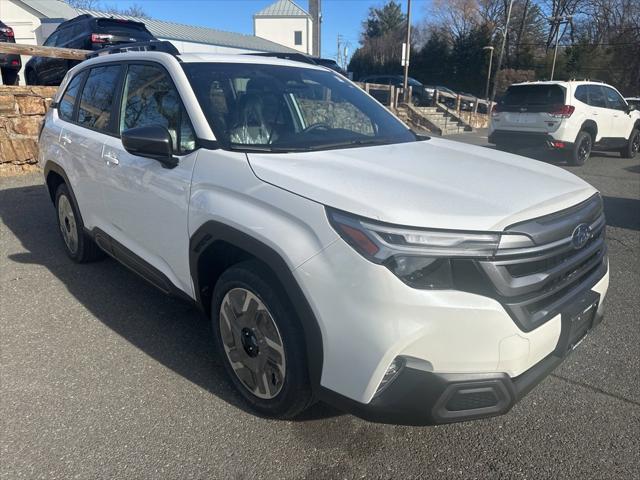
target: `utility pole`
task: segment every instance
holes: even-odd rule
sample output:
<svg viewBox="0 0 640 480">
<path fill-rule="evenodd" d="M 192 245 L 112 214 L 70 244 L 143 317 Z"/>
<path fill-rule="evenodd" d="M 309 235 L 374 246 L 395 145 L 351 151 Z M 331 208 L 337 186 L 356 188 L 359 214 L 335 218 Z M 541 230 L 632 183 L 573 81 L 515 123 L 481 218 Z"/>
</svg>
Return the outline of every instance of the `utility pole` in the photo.
<svg viewBox="0 0 640 480">
<path fill-rule="evenodd" d="M 410 102 L 409 95 L 408 82 L 409 66 L 411 38 L 411 0 L 408 0 L 407 7 L 407 19 L 406 42 L 405 47 L 403 50 L 404 75 L 403 86 L 403 95 L 405 104 Z"/>
<path fill-rule="evenodd" d="M 551 75 L 550 80 L 554 80 L 555 67 L 557 56 L 558 47 L 559 39 L 560 26 L 563 24 L 567 24 L 571 22 L 573 16 L 556 16 L 558 17 L 553 17 L 549 19 L 552 26 L 557 24 L 557 27 L 555 44 L 553 60 Z"/>
<path fill-rule="evenodd" d="M 484 49 L 482 50 L 488 50 L 490 51 L 490 55 L 488 71 L 487 78 L 485 93 L 485 98 L 488 102 L 489 100 L 489 90 L 491 75 L 493 53 L 494 51 L 494 47 L 492 46 L 486 46 L 482 48 Z"/>
<path fill-rule="evenodd" d="M 513 0 L 510 0 L 507 16 L 506 23 L 504 27 L 503 34 L 503 38 L 499 57 L 497 66 L 496 75 L 497 76 L 501 68 L 504 53 L 510 20 L 512 9 L 513 4 Z M 495 100 L 496 91 L 497 87 L 497 83 L 494 79 L 494 82 L 489 107 L 490 109 Z"/>
</svg>

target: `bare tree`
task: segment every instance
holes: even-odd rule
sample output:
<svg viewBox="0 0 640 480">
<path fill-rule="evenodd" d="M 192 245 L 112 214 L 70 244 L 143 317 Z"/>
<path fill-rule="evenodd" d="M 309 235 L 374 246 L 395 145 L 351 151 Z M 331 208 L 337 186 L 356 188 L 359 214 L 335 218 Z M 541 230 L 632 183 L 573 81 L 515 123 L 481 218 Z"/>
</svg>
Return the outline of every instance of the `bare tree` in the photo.
<svg viewBox="0 0 640 480">
<path fill-rule="evenodd" d="M 90 10 L 94 10 L 98 9 L 100 4 L 99 0 L 67 0 L 67 2 L 71 7 Z"/>
</svg>

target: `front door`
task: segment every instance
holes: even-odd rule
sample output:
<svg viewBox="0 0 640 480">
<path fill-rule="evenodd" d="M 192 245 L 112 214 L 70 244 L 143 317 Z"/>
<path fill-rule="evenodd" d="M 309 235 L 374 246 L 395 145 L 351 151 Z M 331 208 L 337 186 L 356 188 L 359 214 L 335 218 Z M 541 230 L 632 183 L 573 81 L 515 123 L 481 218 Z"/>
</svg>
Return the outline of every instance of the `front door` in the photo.
<svg viewBox="0 0 640 480">
<path fill-rule="evenodd" d="M 196 158 L 194 132 L 178 93 L 168 73 L 158 64 L 128 64 L 125 76 L 118 132 L 149 125 L 160 125 L 168 129 L 174 141 L 174 150 L 179 159 L 178 167 L 167 169 L 158 161 L 133 155 L 124 150 L 121 139 L 114 137 L 106 139 L 103 150 L 104 161 L 109 165 L 109 174 L 103 186 L 105 193 L 105 207 L 109 217 L 107 233 L 125 248 L 158 270 L 176 286 L 191 295 L 193 291 L 189 268 L 188 208 L 192 173 Z"/>
</svg>

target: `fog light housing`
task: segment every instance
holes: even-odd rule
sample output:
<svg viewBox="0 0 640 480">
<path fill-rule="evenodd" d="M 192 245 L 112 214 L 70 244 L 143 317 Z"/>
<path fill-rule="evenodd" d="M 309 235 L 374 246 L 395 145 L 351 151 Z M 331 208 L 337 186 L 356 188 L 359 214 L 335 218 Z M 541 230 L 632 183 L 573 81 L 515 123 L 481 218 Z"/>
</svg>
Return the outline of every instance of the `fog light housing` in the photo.
<svg viewBox="0 0 640 480">
<path fill-rule="evenodd" d="M 374 396 L 377 396 L 389 386 L 397 377 L 403 368 L 405 364 L 404 358 L 400 357 L 396 357 L 391 363 L 382 379 Z"/>
</svg>

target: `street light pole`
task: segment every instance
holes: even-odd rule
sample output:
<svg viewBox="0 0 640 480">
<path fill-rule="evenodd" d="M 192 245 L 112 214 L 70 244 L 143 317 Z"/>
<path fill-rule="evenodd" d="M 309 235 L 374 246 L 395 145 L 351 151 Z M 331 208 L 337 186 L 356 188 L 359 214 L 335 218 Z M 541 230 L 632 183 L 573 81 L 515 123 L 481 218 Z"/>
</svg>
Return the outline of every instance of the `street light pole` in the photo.
<svg viewBox="0 0 640 480">
<path fill-rule="evenodd" d="M 411 0 L 408 0 L 407 9 L 407 19 L 406 42 L 405 55 L 403 59 L 404 65 L 403 93 L 404 102 L 409 103 L 408 79 L 409 69 L 410 46 L 411 38 Z"/>
<path fill-rule="evenodd" d="M 513 0 L 510 0 L 507 16 L 506 23 L 504 27 L 503 34 L 503 38 L 499 57 L 497 66 L 496 75 L 499 73 L 502 63 L 506 42 L 507 35 L 509 26 L 512 9 L 513 4 Z M 497 87 L 497 83 L 494 79 L 494 83 L 491 97 L 489 107 L 490 109 L 495 99 L 496 91 Z"/>
<path fill-rule="evenodd" d="M 492 62 L 494 47 L 492 46 L 486 46 L 482 48 L 484 49 L 482 50 L 489 50 L 490 52 L 490 57 L 488 70 L 486 86 L 485 93 L 485 98 L 488 102 L 489 100 L 489 89 L 491 76 Z"/>
<path fill-rule="evenodd" d="M 567 16 L 563 17 L 561 16 L 559 17 L 553 17 L 549 20 L 552 24 L 558 23 L 556 34 L 556 36 L 554 52 L 552 68 L 550 80 L 553 80 L 555 71 L 555 67 L 557 56 L 558 47 L 559 39 L 559 33 L 561 25 L 571 22 L 572 16 Z"/>
</svg>

